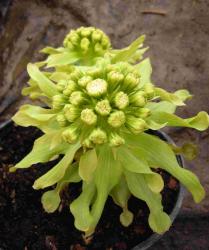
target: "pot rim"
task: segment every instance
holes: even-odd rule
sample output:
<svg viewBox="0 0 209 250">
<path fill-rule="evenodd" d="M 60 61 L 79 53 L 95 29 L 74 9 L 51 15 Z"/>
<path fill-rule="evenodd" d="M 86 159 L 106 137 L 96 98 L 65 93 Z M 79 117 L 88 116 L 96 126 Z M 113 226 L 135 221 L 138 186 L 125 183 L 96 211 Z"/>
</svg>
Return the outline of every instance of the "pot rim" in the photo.
<svg viewBox="0 0 209 250">
<path fill-rule="evenodd" d="M 166 232 L 165 233 L 160 235 L 161 234 L 154 233 L 148 238 L 131 249 L 132 250 L 145 250 L 152 246 L 153 245 L 159 240 L 161 239 Z M 179 213 L 179 212 L 181 208 L 184 196 L 185 190 L 185 189 L 181 183 L 179 181 L 180 185 L 180 189 L 179 191 L 177 200 L 175 205 L 172 211 L 169 215 L 171 219 L 172 224 L 173 223 Z M 153 131 L 156 133 L 157 137 L 158 135 L 164 137 L 165 140 L 173 145 L 175 145 L 174 141 L 171 138 L 171 137 L 166 134 L 166 133 L 159 130 L 157 131 Z M 176 157 L 178 162 L 180 166 L 184 168 L 185 166 L 184 160 L 182 156 L 181 155 L 177 155 Z"/>
</svg>

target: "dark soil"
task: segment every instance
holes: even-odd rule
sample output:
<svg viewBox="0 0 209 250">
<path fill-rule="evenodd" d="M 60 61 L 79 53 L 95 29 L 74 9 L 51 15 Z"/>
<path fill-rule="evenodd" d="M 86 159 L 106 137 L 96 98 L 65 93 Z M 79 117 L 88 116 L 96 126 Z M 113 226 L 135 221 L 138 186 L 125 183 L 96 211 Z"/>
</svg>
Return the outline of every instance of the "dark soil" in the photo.
<svg viewBox="0 0 209 250">
<path fill-rule="evenodd" d="M 36 191 L 32 189 L 32 185 L 35 179 L 52 167 L 55 162 L 44 164 L 39 164 L 29 169 L 18 171 L 15 173 L 8 173 L 9 166 L 15 164 L 29 152 L 33 144 L 34 139 L 40 135 L 40 131 L 33 128 L 22 128 L 10 124 L 0 131 L 0 249 L 5 250 L 102 250 L 113 249 L 124 250 L 130 249 L 141 242 L 148 238 L 152 233 L 147 221 L 149 212 L 145 203 L 132 197 L 129 202 L 129 209 L 133 211 L 135 216 L 134 221 L 128 228 L 124 228 L 119 221 L 120 208 L 114 204 L 110 197 L 107 203 L 101 219 L 94 236 L 90 241 L 89 245 L 86 247 L 81 233 L 74 228 L 72 215 L 69 212 L 68 203 L 79 189 L 79 185 L 71 186 L 63 195 L 63 200 L 61 205 L 59 211 L 52 214 L 48 214 L 43 210 L 40 200 L 42 191 Z M 165 187 L 162 193 L 163 199 L 164 210 L 169 213 L 172 211 L 178 196 L 179 190 L 179 184 L 172 176 L 160 170 L 165 182 Z"/>
</svg>

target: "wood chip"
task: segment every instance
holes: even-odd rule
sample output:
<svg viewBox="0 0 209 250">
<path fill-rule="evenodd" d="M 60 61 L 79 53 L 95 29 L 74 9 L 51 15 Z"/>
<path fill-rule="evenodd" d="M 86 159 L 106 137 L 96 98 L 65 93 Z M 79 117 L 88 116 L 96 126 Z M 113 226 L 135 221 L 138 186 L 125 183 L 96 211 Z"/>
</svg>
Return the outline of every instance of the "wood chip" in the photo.
<svg viewBox="0 0 209 250">
<path fill-rule="evenodd" d="M 165 16 L 167 15 L 167 11 L 160 9 L 146 9 L 144 10 L 140 13 L 145 14 L 153 14 Z"/>
</svg>

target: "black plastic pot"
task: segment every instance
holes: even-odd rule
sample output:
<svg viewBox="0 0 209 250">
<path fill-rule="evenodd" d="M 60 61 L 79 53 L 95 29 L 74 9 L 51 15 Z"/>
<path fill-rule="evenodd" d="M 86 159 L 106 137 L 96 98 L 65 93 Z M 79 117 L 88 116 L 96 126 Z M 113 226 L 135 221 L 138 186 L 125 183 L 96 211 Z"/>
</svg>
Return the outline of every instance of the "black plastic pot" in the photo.
<svg viewBox="0 0 209 250">
<path fill-rule="evenodd" d="M 131 249 L 132 250 L 145 250 L 149 248 L 155 244 L 163 235 L 158 235 L 160 234 L 153 233 L 151 236 L 136 246 Z M 177 216 L 180 210 L 182 204 L 184 193 L 184 189 L 182 185 L 180 185 L 180 187 L 177 200 L 175 205 L 171 213 L 170 212 L 170 217 L 172 221 L 173 222 Z M 171 144 L 175 145 L 175 144 L 171 138 L 166 134 L 160 131 L 148 131 L 149 134 L 152 134 L 157 136 L 161 139 L 170 143 Z M 184 164 L 183 159 L 181 156 L 177 156 L 177 159 L 180 166 L 184 167 Z M 1 123 L 0 129 L 2 129 L 11 123 L 11 120 L 10 120 L 6 122 L 2 124 Z"/>
<path fill-rule="evenodd" d="M 145 250 L 149 248 L 154 245 L 157 241 L 163 237 L 163 235 L 160 235 L 156 233 L 155 233 L 152 235 L 146 240 L 142 242 L 130 250 Z M 176 204 L 172 211 L 170 215 L 171 220 L 173 223 L 178 214 L 182 205 L 184 194 L 184 188 L 180 183 L 180 188 Z M 148 133 L 155 135 L 159 137 L 163 140 L 168 142 L 171 144 L 175 145 L 174 141 L 165 133 L 161 131 L 151 131 Z M 178 155 L 177 158 L 177 160 L 180 166 L 184 167 L 184 162 L 182 156 Z"/>
</svg>

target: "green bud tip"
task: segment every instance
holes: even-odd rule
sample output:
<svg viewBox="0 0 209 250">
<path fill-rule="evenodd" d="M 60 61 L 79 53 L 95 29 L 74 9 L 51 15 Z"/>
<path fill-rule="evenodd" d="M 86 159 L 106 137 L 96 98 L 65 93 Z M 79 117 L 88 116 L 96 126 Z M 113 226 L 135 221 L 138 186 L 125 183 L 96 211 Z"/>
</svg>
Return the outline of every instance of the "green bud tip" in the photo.
<svg viewBox="0 0 209 250">
<path fill-rule="evenodd" d="M 92 77 L 90 76 L 84 76 L 78 80 L 78 85 L 82 87 L 86 87 L 88 83 L 92 81 Z"/>
<path fill-rule="evenodd" d="M 83 92 L 79 91 L 75 91 L 73 92 L 72 92 L 71 96 L 70 94 L 69 100 L 72 104 L 77 105 L 81 104 L 84 100 L 85 100 L 83 96 Z"/>
<path fill-rule="evenodd" d="M 107 89 L 107 82 L 105 80 L 101 79 L 97 78 L 99 79 L 96 79 L 88 83 L 86 88 L 88 93 L 90 96 L 94 96 L 96 97 L 100 96 L 105 93 L 106 93 Z"/>
<path fill-rule="evenodd" d="M 52 103 L 53 109 L 58 110 L 62 108 L 65 104 L 65 98 L 61 95 L 56 95 L 52 97 Z"/>
<path fill-rule="evenodd" d="M 84 123 L 88 125 L 92 125 L 96 123 L 97 121 L 97 117 L 93 110 L 88 108 L 86 109 L 84 109 L 81 113 L 81 119 Z"/>
<path fill-rule="evenodd" d="M 154 91 L 155 93 L 154 89 L 153 84 L 149 83 L 144 86 L 144 91 L 147 97 L 151 99 L 154 97 Z"/>
<path fill-rule="evenodd" d="M 118 92 L 115 97 L 114 101 L 117 108 L 122 109 L 126 108 L 129 104 L 129 99 L 128 95 L 121 91 L 122 92 Z"/>
<path fill-rule="evenodd" d="M 147 124 L 146 123 L 143 119 L 132 116 L 129 116 L 126 121 L 126 124 L 128 128 L 129 128 L 132 133 L 137 134 L 141 133 L 142 132 L 147 128 Z"/>
<path fill-rule="evenodd" d="M 124 144 L 125 144 L 125 140 L 120 136 L 116 133 L 111 133 L 109 137 L 109 142 L 110 146 L 115 147 L 120 146 Z"/>
<path fill-rule="evenodd" d="M 101 115 L 104 116 L 108 115 L 111 111 L 111 107 L 108 100 L 104 100 L 97 102 L 97 103 L 95 107 L 96 112 Z"/>
<path fill-rule="evenodd" d="M 72 92 L 76 90 L 76 83 L 74 81 L 70 80 L 69 80 L 64 90 L 63 89 L 63 94 L 67 96 L 69 96 Z"/>
<path fill-rule="evenodd" d="M 65 127 L 67 125 L 67 121 L 64 115 L 62 114 L 58 114 L 56 117 L 57 122 L 58 122 L 61 127 Z"/>
<path fill-rule="evenodd" d="M 123 111 L 116 111 L 112 113 L 111 113 L 108 119 L 108 122 L 112 127 L 117 128 L 121 127 L 125 122 L 126 118 L 125 119 L 125 115 Z"/>
<path fill-rule="evenodd" d="M 109 80 L 107 81 L 113 84 L 116 84 L 120 82 L 124 79 L 124 75 L 122 73 L 115 71 L 110 71 L 112 72 L 108 73 L 107 79 Z"/>
<path fill-rule="evenodd" d="M 90 135 L 89 138 L 94 144 L 102 144 L 106 142 L 107 141 L 107 137 L 106 132 L 99 128 L 97 128 L 93 130 Z"/>
<path fill-rule="evenodd" d="M 125 78 L 124 80 L 124 84 L 125 88 L 130 90 L 131 89 L 135 88 L 139 83 L 139 78 L 138 78 L 132 73 L 128 73 Z"/>
<path fill-rule="evenodd" d="M 151 113 L 150 109 L 146 108 L 142 108 L 138 109 L 138 110 L 134 112 L 134 115 L 141 118 L 145 118 L 148 117 Z"/>
<path fill-rule="evenodd" d="M 66 104 L 64 108 L 64 114 L 66 118 L 69 122 L 71 122 L 75 121 L 75 119 L 79 117 L 80 113 L 80 110 L 78 108 L 71 104 Z"/>
<path fill-rule="evenodd" d="M 60 80 L 57 84 L 56 86 L 59 91 L 63 91 L 65 88 L 67 84 L 67 81 L 65 80 Z"/>
<path fill-rule="evenodd" d="M 65 141 L 68 143 L 74 143 L 78 137 L 78 131 L 77 127 L 73 126 L 71 126 L 62 133 L 62 137 L 64 140 Z"/>
<path fill-rule="evenodd" d="M 143 107 L 146 103 L 146 100 L 144 96 L 144 91 L 139 91 L 133 94 L 134 95 L 129 96 L 130 103 L 134 105 L 135 106 Z"/>
<path fill-rule="evenodd" d="M 89 49 L 90 42 L 88 38 L 84 37 L 86 38 L 82 38 L 81 41 L 80 45 L 81 49 L 85 52 Z"/>
</svg>

